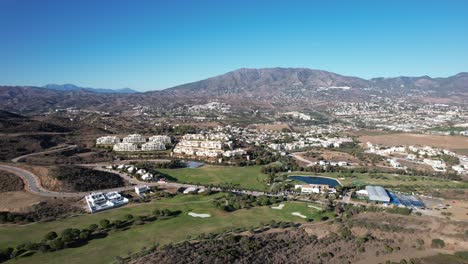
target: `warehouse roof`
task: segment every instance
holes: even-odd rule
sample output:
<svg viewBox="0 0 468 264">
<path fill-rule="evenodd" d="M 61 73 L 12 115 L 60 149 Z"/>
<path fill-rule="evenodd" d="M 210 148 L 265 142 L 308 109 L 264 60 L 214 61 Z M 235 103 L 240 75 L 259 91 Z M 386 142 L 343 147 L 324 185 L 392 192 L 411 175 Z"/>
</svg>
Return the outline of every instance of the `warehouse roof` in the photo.
<svg viewBox="0 0 468 264">
<path fill-rule="evenodd" d="M 366 186 L 366 189 L 368 193 L 369 199 L 369 200 L 374 201 L 386 202 L 390 202 L 390 198 L 389 196 L 383 187 L 379 186 Z"/>
</svg>

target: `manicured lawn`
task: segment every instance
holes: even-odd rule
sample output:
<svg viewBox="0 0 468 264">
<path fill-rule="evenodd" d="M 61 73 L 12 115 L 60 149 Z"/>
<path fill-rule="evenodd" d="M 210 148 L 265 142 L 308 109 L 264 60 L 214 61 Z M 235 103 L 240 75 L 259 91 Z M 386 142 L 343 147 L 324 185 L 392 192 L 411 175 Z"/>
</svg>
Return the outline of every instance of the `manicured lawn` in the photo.
<svg viewBox="0 0 468 264">
<path fill-rule="evenodd" d="M 285 206 L 282 210 L 276 210 L 269 207 L 257 207 L 249 209 L 244 209 L 229 213 L 215 208 L 211 200 L 217 196 L 180 195 L 173 198 L 160 200 L 145 204 L 125 207 L 91 215 L 86 215 L 49 222 L 22 226 L 0 226 L 0 248 L 11 246 L 30 241 L 40 241 L 47 232 L 52 231 L 60 232 L 67 227 L 83 228 L 102 219 L 116 220 L 123 219 L 125 214 L 142 215 L 148 215 L 153 210 L 167 208 L 171 210 L 182 210 L 181 214 L 175 218 L 164 220 L 159 220 L 141 225 L 132 225 L 129 230 L 121 231 L 111 231 L 107 237 L 90 241 L 87 245 L 76 248 L 72 248 L 50 253 L 37 253 L 32 256 L 10 261 L 9 263 L 109 263 L 115 260 L 115 256 L 123 256 L 131 252 L 137 252 L 143 248 L 159 243 L 160 245 L 185 240 L 189 236 L 196 236 L 202 233 L 218 232 L 232 228 L 257 226 L 263 223 L 267 223 L 272 220 L 283 221 L 306 222 L 303 218 L 290 214 L 294 212 L 298 212 L 318 222 L 322 215 L 317 209 L 309 208 L 306 203 L 296 202 L 284 202 Z M 188 215 L 188 212 L 203 213 L 211 214 L 211 218 L 194 218 Z M 331 217 L 332 213 L 323 213 Z"/>
<path fill-rule="evenodd" d="M 168 169 L 160 169 L 159 171 L 172 177 L 177 179 L 178 182 L 185 183 L 222 185 L 231 184 L 246 189 L 266 191 L 268 187 L 265 182 L 267 178 L 266 174 L 261 173 L 261 166 L 232 167 L 230 166 L 211 166 L 208 165 L 198 168 Z"/>
<path fill-rule="evenodd" d="M 386 187 L 411 187 L 424 189 L 427 188 L 452 188 L 463 189 L 468 188 L 468 183 L 464 182 L 459 182 L 446 179 L 442 179 L 433 177 L 421 176 L 393 175 L 394 174 L 378 173 L 373 176 L 373 175 L 368 173 L 353 173 L 351 178 L 349 175 L 339 173 L 322 173 L 300 172 L 293 172 L 289 175 L 301 175 L 324 176 L 335 178 L 340 180 L 343 185 L 350 185 L 356 182 L 363 183 L 367 185 L 380 185 Z M 384 177 L 376 177 L 375 175 L 380 175 Z"/>
</svg>

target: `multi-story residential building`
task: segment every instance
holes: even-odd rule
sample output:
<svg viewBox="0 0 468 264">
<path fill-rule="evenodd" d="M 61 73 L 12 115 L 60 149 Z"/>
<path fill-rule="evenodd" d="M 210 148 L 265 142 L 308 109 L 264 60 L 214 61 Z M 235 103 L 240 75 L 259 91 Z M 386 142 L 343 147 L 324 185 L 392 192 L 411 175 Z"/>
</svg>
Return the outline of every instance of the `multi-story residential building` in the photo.
<svg viewBox="0 0 468 264">
<path fill-rule="evenodd" d="M 223 155 L 223 156 L 227 157 L 242 156 L 248 153 L 245 150 L 241 149 L 237 149 L 235 150 L 229 150 L 224 152 Z"/>
<path fill-rule="evenodd" d="M 118 143 L 113 146 L 113 150 L 115 151 L 122 152 L 131 152 L 138 151 L 138 146 L 136 144 L 132 143 L 128 143 L 124 142 L 125 143 Z"/>
<path fill-rule="evenodd" d="M 154 151 L 165 150 L 166 148 L 164 143 L 160 142 L 150 142 L 142 144 L 141 149 L 141 151 Z"/>
<path fill-rule="evenodd" d="M 165 144 L 170 144 L 171 142 L 171 138 L 169 136 L 163 135 L 156 135 L 154 136 L 153 136 L 149 138 L 149 142 L 159 142 Z"/>
<path fill-rule="evenodd" d="M 139 134 L 131 134 L 124 138 L 123 137 L 123 142 L 126 143 L 130 143 L 141 144 L 146 142 L 146 138 L 143 136 Z"/>
<path fill-rule="evenodd" d="M 114 136 L 104 136 L 96 139 L 96 145 L 113 145 L 119 143 L 120 143 L 120 139 L 118 137 Z"/>
</svg>

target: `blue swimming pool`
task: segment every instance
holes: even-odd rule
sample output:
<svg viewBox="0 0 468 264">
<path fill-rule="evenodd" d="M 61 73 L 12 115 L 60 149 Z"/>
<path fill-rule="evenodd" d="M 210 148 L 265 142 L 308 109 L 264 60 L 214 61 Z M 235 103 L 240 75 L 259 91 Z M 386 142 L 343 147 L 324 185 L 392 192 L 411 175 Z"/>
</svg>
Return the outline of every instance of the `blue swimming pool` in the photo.
<svg viewBox="0 0 468 264">
<path fill-rule="evenodd" d="M 330 186 L 331 187 L 339 186 L 340 185 L 338 181 L 330 178 L 328 178 L 317 176 L 289 176 L 289 179 L 300 181 L 310 184 L 326 184 Z"/>
</svg>

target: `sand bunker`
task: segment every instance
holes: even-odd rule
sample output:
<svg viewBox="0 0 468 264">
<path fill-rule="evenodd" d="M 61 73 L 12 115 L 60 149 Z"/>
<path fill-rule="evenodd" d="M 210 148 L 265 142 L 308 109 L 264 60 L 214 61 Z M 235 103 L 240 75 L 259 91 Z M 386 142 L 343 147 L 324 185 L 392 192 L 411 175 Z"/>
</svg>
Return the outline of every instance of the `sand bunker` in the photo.
<svg viewBox="0 0 468 264">
<path fill-rule="evenodd" d="M 295 212 L 291 213 L 292 215 L 297 216 L 303 218 L 308 218 L 306 216 L 298 212 Z"/>
<path fill-rule="evenodd" d="M 187 214 L 193 217 L 206 218 L 211 217 L 211 215 L 209 214 L 199 214 L 191 212 L 190 212 Z"/>
<path fill-rule="evenodd" d="M 277 206 L 270 207 L 273 209 L 276 209 L 280 210 L 284 208 L 285 205 L 284 204 L 280 204 Z"/>
<path fill-rule="evenodd" d="M 322 208 L 312 205 L 308 205 L 309 208 L 313 208 L 318 210 L 322 210 Z"/>
</svg>

